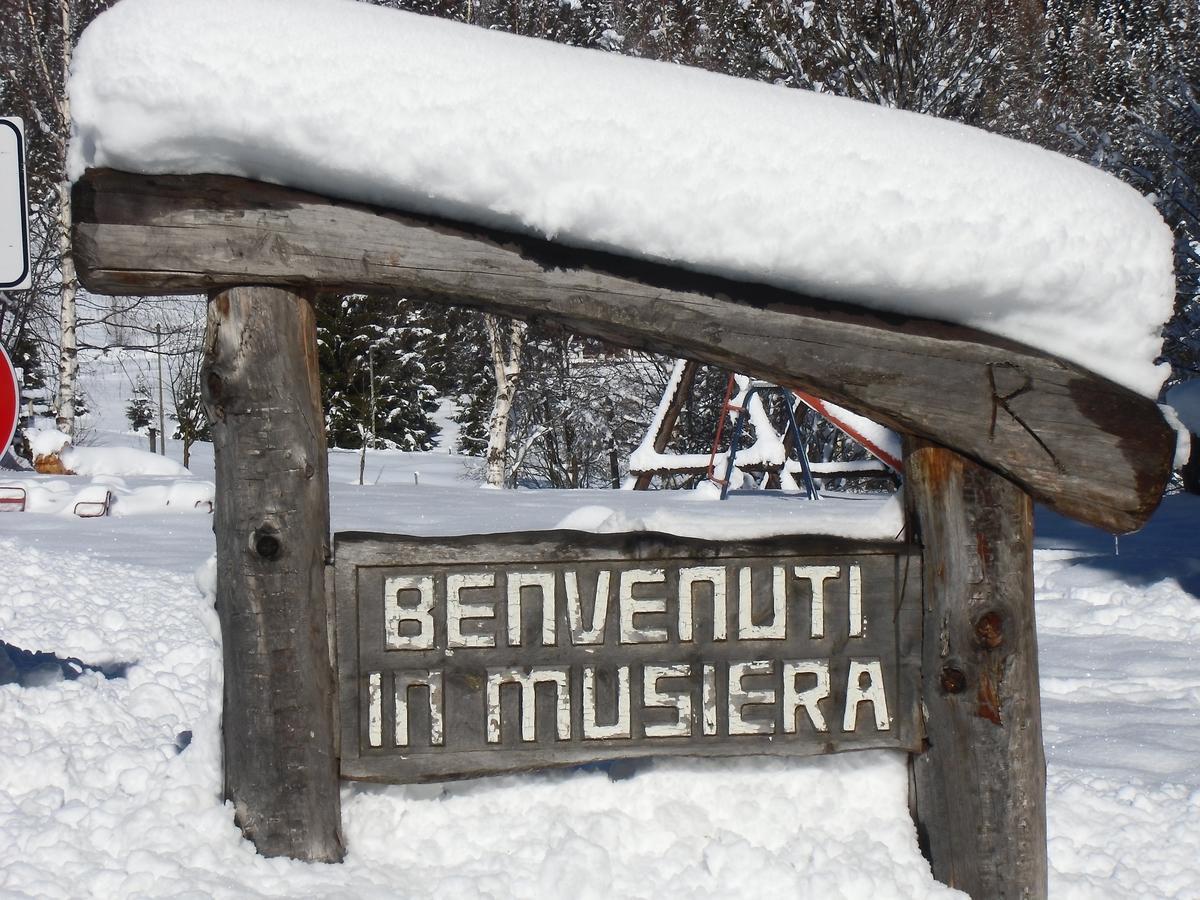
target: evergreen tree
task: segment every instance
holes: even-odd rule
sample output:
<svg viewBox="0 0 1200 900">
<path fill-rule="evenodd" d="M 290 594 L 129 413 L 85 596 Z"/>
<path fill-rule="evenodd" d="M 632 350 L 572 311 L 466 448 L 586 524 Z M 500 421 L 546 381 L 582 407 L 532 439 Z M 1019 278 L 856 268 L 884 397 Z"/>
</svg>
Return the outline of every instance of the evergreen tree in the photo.
<svg viewBox="0 0 1200 900">
<path fill-rule="evenodd" d="M 366 440 L 371 447 L 410 450 L 432 450 L 438 430 L 430 415 L 437 410 L 438 391 L 431 382 L 426 360 L 438 338 L 423 322 L 419 305 L 404 300 L 357 294 L 317 304 L 318 344 L 328 443 L 333 447 L 359 449 Z"/>
<path fill-rule="evenodd" d="M 1007 71 L 1003 52 L 1015 29 L 1016 7 L 1002 0 L 981 3 L 974 0 L 833 0 L 815 4 L 766 4 L 757 21 L 766 69 L 761 75 L 782 84 L 819 90 L 894 108 L 920 112 L 974 124 L 987 122 Z"/>
<path fill-rule="evenodd" d="M 467 455 L 483 456 L 488 446 L 488 425 L 496 389 L 483 313 L 459 307 L 450 307 L 445 310 L 443 329 L 445 350 L 443 394 L 451 398 L 456 404 L 455 420 L 460 426 L 457 450 Z"/>
<path fill-rule="evenodd" d="M 1174 234 L 1177 287 L 1175 314 L 1164 330 L 1164 358 L 1172 364 L 1175 380 L 1198 371 L 1200 355 L 1200 290 L 1197 286 L 1200 250 L 1200 201 L 1196 187 L 1200 174 L 1200 106 L 1195 102 L 1200 81 L 1200 6 L 1192 0 L 1051 0 L 1047 11 L 1044 50 L 1047 75 L 1043 87 L 1052 130 L 1032 137 L 1039 142 L 1079 156 L 1108 170 L 1154 198 Z"/>
<path fill-rule="evenodd" d="M 140 376 L 134 386 L 131 399 L 126 409 L 127 418 L 133 431 L 138 432 L 153 425 L 155 411 L 150 395 L 150 389 L 144 377 Z"/>
</svg>

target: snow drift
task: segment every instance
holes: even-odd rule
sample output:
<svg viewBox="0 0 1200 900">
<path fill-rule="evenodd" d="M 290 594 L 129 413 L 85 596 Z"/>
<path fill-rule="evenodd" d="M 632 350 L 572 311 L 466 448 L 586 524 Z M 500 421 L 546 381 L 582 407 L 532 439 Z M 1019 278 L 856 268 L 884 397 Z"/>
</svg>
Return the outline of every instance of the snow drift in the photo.
<svg viewBox="0 0 1200 900">
<path fill-rule="evenodd" d="M 899 312 L 960 322 L 1060 355 L 1147 395 L 1156 395 L 1166 370 L 1154 365 L 1173 294 L 1171 235 L 1152 205 L 1132 189 L 1078 161 L 947 121 L 695 70 L 567 47 L 340 0 L 126 0 L 94 21 L 78 44 L 70 85 L 74 127 L 69 171 L 102 166 L 144 173 L 224 173 L 284 184 L 341 198 L 436 214 Z"/>
</svg>

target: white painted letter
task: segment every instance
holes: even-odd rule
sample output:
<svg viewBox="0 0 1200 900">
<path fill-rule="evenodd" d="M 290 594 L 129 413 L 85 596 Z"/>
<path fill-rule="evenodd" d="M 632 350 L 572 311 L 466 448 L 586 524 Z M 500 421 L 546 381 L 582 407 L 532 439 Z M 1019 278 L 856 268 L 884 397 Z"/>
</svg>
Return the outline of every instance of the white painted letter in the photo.
<svg viewBox="0 0 1200 900">
<path fill-rule="evenodd" d="M 734 663 L 729 665 L 728 706 L 728 729 L 730 735 L 771 734 L 775 732 L 775 722 L 771 720 L 763 720 L 748 722 L 742 717 L 742 710 L 745 705 L 770 705 L 776 703 L 776 693 L 774 688 L 751 690 L 744 689 L 742 683 L 744 677 L 748 675 L 768 675 L 774 672 L 774 662 L 769 660 L 762 660 L 743 663 Z"/>
<path fill-rule="evenodd" d="M 742 640 L 786 640 L 787 632 L 786 599 L 786 576 L 784 567 L 773 567 L 772 591 L 773 609 L 771 623 L 764 625 L 754 625 L 752 619 L 752 571 L 750 567 L 741 567 L 739 571 L 739 598 L 738 637 Z"/>
<path fill-rule="evenodd" d="M 545 682 L 554 685 L 556 705 L 556 734 L 558 740 L 569 740 L 571 735 L 569 683 L 567 670 L 550 667 L 531 667 L 527 674 L 518 667 L 487 669 L 486 699 L 487 703 L 487 742 L 500 743 L 502 734 L 500 689 L 502 684 L 518 684 L 521 689 L 520 700 L 522 741 L 531 742 L 536 741 L 536 686 Z"/>
<path fill-rule="evenodd" d="M 471 588 L 493 587 L 495 583 L 494 573 L 481 573 L 479 574 L 452 574 L 447 576 L 447 646 L 451 648 L 462 647 L 494 647 L 496 642 L 495 635 L 490 633 L 462 634 L 462 623 L 464 619 L 491 618 L 495 615 L 494 601 L 486 601 L 479 603 L 466 603 L 461 600 L 461 590 Z"/>
<path fill-rule="evenodd" d="M 369 673 L 368 680 L 368 742 L 371 747 L 382 747 L 382 710 L 381 673 Z"/>
<path fill-rule="evenodd" d="M 522 618 L 521 590 L 525 587 L 536 587 L 540 589 L 542 600 L 542 645 L 551 647 L 556 643 L 555 580 L 552 572 L 541 573 L 509 573 L 506 578 L 507 582 L 507 624 L 508 642 L 510 646 L 520 646 Z"/>
<path fill-rule="evenodd" d="M 662 643 L 668 641 L 666 628 L 656 627 L 637 628 L 634 623 L 634 616 L 640 614 L 665 613 L 666 607 L 666 596 L 639 598 L 633 597 L 633 587 L 638 584 L 661 584 L 665 582 L 665 575 L 662 569 L 634 569 L 621 572 L 619 598 L 620 620 L 620 644 L 643 643 Z"/>
<path fill-rule="evenodd" d="M 596 697 L 596 668 L 589 666 L 583 669 L 582 696 L 582 730 L 584 739 L 627 739 L 631 737 L 630 710 L 631 700 L 629 668 L 625 666 L 617 668 L 617 683 L 615 691 L 616 719 L 614 724 L 602 725 L 597 724 Z"/>
<path fill-rule="evenodd" d="M 662 678 L 685 677 L 691 675 L 691 667 L 685 663 L 665 666 L 647 665 L 643 667 L 643 705 L 647 708 L 668 708 L 676 710 L 675 722 L 660 724 L 645 724 L 644 729 L 646 738 L 682 736 L 690 736 L 692 731 L 692 701 L 690 685 L 673 691 L 663 692 L 658 690 L 658 681 Z"/>
<path fill-rule="evenodd" d="M 843 732 L 853 732 L 856 728 L 858 704 L 869 701 L 873 705 L 876 728 L 880 731 L 890 731 L 890 717 L 888 712 L 880 662 L 876 660 L 862 661 L 850 660 L 843 725 Z M 869 683 L 865 688 L 861 683 L 865 674 Z"/>
<path fill-rule="evenodd" d="M 564 571 L 564 577 L 569 623 L 573 645 L 603 644 L 609 600 L 610 570 L 600 570 L 597 575 L 590 626 L 584 628 L 583 623 L 582 602 L 578 584 L 577 574 L 573 571 Z"/>
<path fill-rule="evenodd" d="M 698 566 L 680 569 L 678 589 L 679 607 L 678 631 L 680 642 L 689 642 L 693 640 L 693 624 L 695 603 L 694 584 L 701 582 L 710 582 L 713 590 L 712 608 L 713 612 L 713 641 L 724 641 L 727 636 L 727 598 L 726 571 L 724 566 Z"/>
<path fill-rule="evenodd" d="M 430 719 L 430 745 L 438 746 L 444 744 L 443 710 L 443 676 L 441 670 L 411 670 L 395 674 L 395 720 L 394 741 L 396 747 L 407 747 L 409 743 L 408 708 L 408 693 L 410 687 L 423 686 L 427 688 Z"/>
<path fill-rule="evenodd" d="M 822 661 L 788 661 L 783 663 L 782 671 L 783 681 L 782 699 L 783 711 L 783 729 L 785 733 L 796 733 L 798 729 L 797 721 L 802 707 L 806 711 L 814 729 L 818 732 L 828 732 L 828 726 L 818 702 L 829 697 L 831 688 L 828 662 Z M 797 689 L 797 678 L 802 675 L 811 675 L 816 677 L 815 685 L 802 691 Z"/>
<path fill-rule="evenodd" d="M 422 650 L 434 648 L 435 636 L 432 610 L 434 603 L 434 585 L 432 576 L 389 576 L 384 583 L 384 624 L 385 646 L 388 650 Z M 418 601 L 415 607 L 401 607 L 399 595 L 401 591 L 415 591 L 419 594 Z M 401 622 L 417 622 L 420 630 L 414 635 L 402 635 Z"/>
<path fill-rule="evenodd" d="M 862 609 L 862 594 L 861 569 L 858 564 L 852 564 L 849 568 L 849 637 L 862 637 L 864 633 L 864 623 Z"/>
<path fill-rule="evenodd" d="M 718 730 L 717 721 L 717 695 L 716 670 L 714 665 L 707 664 L 703 666 L 702 679 L 702 694 L 701 701 L 703 718 L 702 722 L 703 726 L 702 733 L 707 736 L 716 735 Z"/>
<path fill-rule="evenodd" d="M 796 577 L 807 579 L 810 583 L 811 593 L 811 620 L 810 637 L 815 638 L 822 638 L 824 634 L 824 583 L 827 579 L 840 577 L 840 566 L 796 566 L 794 570 Z"/>
</svg>

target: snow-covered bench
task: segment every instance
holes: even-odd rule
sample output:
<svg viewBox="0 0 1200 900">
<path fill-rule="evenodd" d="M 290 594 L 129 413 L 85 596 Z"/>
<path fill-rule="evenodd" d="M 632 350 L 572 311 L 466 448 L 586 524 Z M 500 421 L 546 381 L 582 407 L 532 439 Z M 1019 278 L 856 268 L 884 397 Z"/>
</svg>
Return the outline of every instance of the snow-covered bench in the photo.
<svg viewBox="0 0 1200 900">
<path fill-rule="evenodd" d="M 26 510 L 27 494 L 23 487 L 10 485 L 0 485 L 0 512 L 18 512 Z"/>
<path fill-rule="evenodd" d="M 93 484 L 85 487 L 77 493 L 72 509 L 74 515 L 83 518 L 105 517 L 110 513 L 113 498 L 111 492 L 105 485 Z"/>
</svg>

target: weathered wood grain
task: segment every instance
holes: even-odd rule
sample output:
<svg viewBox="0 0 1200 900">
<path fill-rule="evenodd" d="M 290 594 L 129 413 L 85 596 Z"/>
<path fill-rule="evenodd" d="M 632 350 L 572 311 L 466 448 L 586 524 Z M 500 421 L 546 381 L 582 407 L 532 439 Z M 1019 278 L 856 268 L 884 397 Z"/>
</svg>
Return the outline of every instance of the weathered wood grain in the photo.
<svg viewBox="0 0 1200 900">
<path fill-rule="evenodd" d="M 912 758 L 918 830 L 930 856 L 934 877 L 981 900 L 1046 897 L 1047 887 L 1045 783 L 1032 577 L 1032 504 L 1029 496 L 1011 482 L 944 448 L 912 441 L 906 449 L 905 492 L 916 516 L 924 553 L 924 629 L 922 669 L 927 748 Z"/>
<path fill-rule="evenodd" d="M 704 541 L 651 533 L 607 535 L 556 531 L 437 538 L 348 533 L 335 536 L 342 773 L 346 778 L 405 783 L 647 756 L 803 756 L 870 748 L 919 749 L 922 736 L 917 695 L 921 647 L 921 555 L 913 545 L 801 536 L 750 541 Z M 819 722 L 787 705 L 784 665 L 824 665 L 829 684 L 816 702 Z M 491 675 L 536 672 L 561 680 L 538 688 L 532 709 L 520 701 L 517 684 L 500 688 L 499 704 L 487 699 Z M 686 667 L 658 685 L 685 705 L 674 709 L 642 699 L 655 688 L 644 673 L 666 666 Z M 470 620 L 453 628 L 473 635 L 473 647 L 447 637 L 459 601 L 472 604 Z M 794 566 L 824 566 L 819 619 L 813 611 L 814 588 Z M 650 578 L 627 589 L 647 606 L 627 620 L 623 573 Z M 865 679 L 887 697 L 879 706 L 848 701 Z M 700 585 L 685 590 L 692 603 L 681 602 L 681 571 L 702 566 Z M 595 712 L 595 723 L 625 726 L 621 733 L 590 734 L 586 709 Z M 544 586 L 519 588 L 520 607 L 505 602 L 513 586 L 536 575 Z M 762 693 L 745 707 L 734 701 L 735 683 Z M 451 577 L 473 583 L 465 598 L 449 599 Z M 797 690 L 816 688 L 819 676 L 809 671 L 792 680 Z M 626 621 L 656 634 L 626 641 Z M 748 662 L 765 669 L 744 679 L 732 673 Z M 572 614 L 592 632 L 584 638 L 573 631 Z M 619 670 L 625 671 L 624 703 L 617 702 Z M 595 694 L 583 686 L 587 668 L 594 670 Z M 404 688 L 414 679 L 430 681 L 437 687 Z M 578 611 L 570 613 L 569 591 L 577 589 Z M 855 674 L 855 665 L 873 666 L 874 675 Z M 765 633 L 745 629 L 752 624 L 780 629 Z M 529 715 L 532 735 L 516 726 Z M 705 580 L 719 570 L 723 588 Z M 858 711 L 848 728 L 844 712 Z"/>
<path fill-rule="evenodd" d="M 223 737 L 225 794 L 234 805 L 236 821 L 262 855 L 337 862 L 343 855 L 333 713 L 334 678 L 331 665 L 324 569 L 329 552 L 328 483 L 322 410 L 320 406 L 314 316 L 308 301 L 290 291 L 266 287 L 230 289 L 210 300 L 202 386 L 213 434 L 216 468 L 217 601 L 223 641 L 224 677 Z"/>
<path fill-rule="evenodd" d="M 287 285 L 343 291 L 376 291 L 475 306 L 518 318 L 552 320 L 619 344 L 697 359 L 814 393 L 894 428 L 952 448 L 1003 473 L 1064 514 L 1118 532 L 1139 528 L 1158 503 L 1170 470 L 1174 439 L 1153 402 L 1062 360 L 967 328 L 881 314 L 778 290 L 427 217 L 385 211 L 255 182 L 220 176 L 139 176 L 100 169 L 76 183 L 74 247 L 82 282 L 98 293 L 177 293 L 250 283 Z"/>
</svg>

